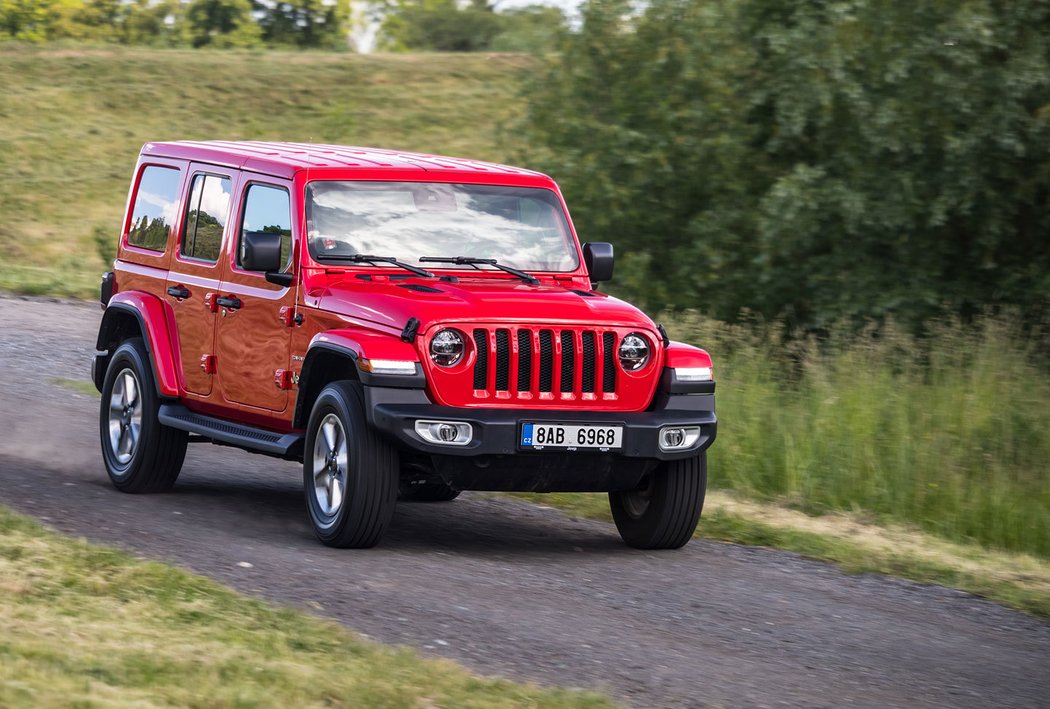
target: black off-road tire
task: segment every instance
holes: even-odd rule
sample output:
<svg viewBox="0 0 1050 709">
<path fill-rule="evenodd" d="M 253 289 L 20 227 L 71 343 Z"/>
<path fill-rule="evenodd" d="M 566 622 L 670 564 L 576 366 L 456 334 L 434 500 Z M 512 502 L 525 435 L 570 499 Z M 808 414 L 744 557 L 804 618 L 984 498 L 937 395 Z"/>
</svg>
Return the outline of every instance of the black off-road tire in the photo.
<svg viewBox="0 0 1050 709">
<path fill-rule="evenodd" d="M 337 381 L 326 386 L 316 400 L 308 423 L 303 462 L 304 485 L 308 514 L 316 535 L 325 545 L 342 548 L 367 548 L 377 544 L 388 527 L 394 512 L 398 491 L 398 453 L 366 421 L 362 386 L 356 381 Z M 333 491 L 342 487 L 338 507 L 332 507 Z M 324 427 L 339 434 L 332 437 L 333 447 L 325 436 Z M 328 486 L 321 483 L 323 477 Z"/>
<path fill-rule="evenodd" d="M 119 490 L 129 493 L 155 493 L 169 490 L 177 480 L 184 461 L 188 439 L 188 433 L 161 424 L 158 419 L 159 402 L 150 358 L 141 337 L 123 341 L 110 358 L 103 384 L 100 405 L 100 439 L 104 462 L 111 482 Z"/>
<path fill-rule="evenodd" d="M 661 464 L 648 479 L 646 486 L 637 490 L 609 493 L 611 511 L 618 530 L 625 543 L 638 549 L 676 549 L 687 543 L 694 533 L 701 515 L 706 492 L 707 472 L 706 451 L 697 456 Z"/>
</svg>

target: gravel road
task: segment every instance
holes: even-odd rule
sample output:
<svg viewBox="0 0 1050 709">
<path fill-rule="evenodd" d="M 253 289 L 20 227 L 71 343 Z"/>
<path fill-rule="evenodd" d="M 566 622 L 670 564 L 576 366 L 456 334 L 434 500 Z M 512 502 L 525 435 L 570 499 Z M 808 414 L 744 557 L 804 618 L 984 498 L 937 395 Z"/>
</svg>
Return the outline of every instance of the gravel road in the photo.
<svg viewBox="0 0 1050 709">
<path fill-rule="evenodd" d="M 446 504 L 401 504 L 384 544 L 368 551 L 335 551 L 316 543 L 306 521 L 298 466 L 207 444 L 192 445 L 179 483 L 169 495 L 131 496 L 114 491 L 106 479 L 97 445 L 97 398 L 56 384 L 59 377 L 85 380 L 100 312 L 97 305 L 0 296 L 0 430 L 0 502 L 37 517 L 56 529 L 188 568 L 246 592 L 333 618 L 379 641 L 412 645 L 427 654 L 452 658 L 479 672 L 560 685 L 598 688 L 634 706 L 1050 706 L 1050 625 L 952 590 L 874 576 L 848 576 L 830 566 L 778 551 L 695 540 L 679 552 L 640 552 L 623 547 L 612 525 L 569 518 L 554 510 L 475 493 Z"/>
</svg>

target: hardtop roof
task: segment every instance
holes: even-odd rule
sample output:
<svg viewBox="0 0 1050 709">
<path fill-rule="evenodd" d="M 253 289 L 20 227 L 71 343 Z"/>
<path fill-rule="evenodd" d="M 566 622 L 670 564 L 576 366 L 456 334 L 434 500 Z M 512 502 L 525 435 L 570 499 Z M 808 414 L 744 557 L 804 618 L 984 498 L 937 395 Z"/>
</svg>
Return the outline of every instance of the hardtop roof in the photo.
<svg viewBox="0 0 1050 709">
<path fill-rule="evenodd" d="M 146 143 L 142 149 L 142 155 L 185 159 L 227 166 L 286 177 L 290 177 L 301 170 L 314 169 L 357 170 L 373 172 L 410 172 L 474 174 L 478 176 L 505 176 L 513 178 L 539 178 L 549 181 L 549 177 L 541 173 L 505 165 L 461 158 L 352 146 L 279 142 L 237 141 L 172 141 Z"/>
</svg>

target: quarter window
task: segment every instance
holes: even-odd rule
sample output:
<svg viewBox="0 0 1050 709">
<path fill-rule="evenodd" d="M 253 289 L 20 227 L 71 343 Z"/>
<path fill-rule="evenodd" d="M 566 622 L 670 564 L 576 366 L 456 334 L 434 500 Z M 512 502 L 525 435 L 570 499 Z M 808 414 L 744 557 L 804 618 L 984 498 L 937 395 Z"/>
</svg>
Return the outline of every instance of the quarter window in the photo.
<svg viewBox="0 0 1050 709">
<path fill-rule="evenodd" d="M 228 217 L 231 191 L 231 179 L 214 175 L 199 174 L 194 176 L 183 235 L 181 250 L 182 255 L 192 258 L 216 263 L 220 251 L 223 231 Z"/>
<path fill-rule="evenodd" d="M 178 193 L 180 174 L 179 169 L 157 166 L 148 166 L 143 169 L 139 182 L 127 239 L 129 245 L 162 252 L 166 249 L 170 227 L 176 221 L 178 206 Z"/>
<path fill-rule="evenodd" d="M 291 223 L 289 194 L 285 189 L 259 184 L 251 184 L 248 189 L 245 199 L 244 215 L 242 220 L 239 243 L 243 244 L 243 232 L 254 231 L 276 233 L 281 234 L 281 253 L 282 271 L 287 271 L 291 262 Z M 237 264 L 242 265 L 242 247 L 238 247 Z"/>
</svg>

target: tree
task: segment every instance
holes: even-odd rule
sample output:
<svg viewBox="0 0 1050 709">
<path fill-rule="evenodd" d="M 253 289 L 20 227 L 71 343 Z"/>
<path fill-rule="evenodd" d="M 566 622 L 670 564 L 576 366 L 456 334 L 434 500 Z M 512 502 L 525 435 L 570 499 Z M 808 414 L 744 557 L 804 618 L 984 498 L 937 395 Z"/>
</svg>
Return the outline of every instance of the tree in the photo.
<svg viewBox="0 0 1050 709">
<path fill-rule="evenodd" d="M 65 36 L 63 32 L 56 32 L 56 22 L 65 16 L 69 16 L 81 9 L 83 4 L 81 0 L 0 0 L 0 32 L 11 38 L 25 41 L 38 42 Z"/>
<path fill-rule="evenodd" d="M 503 29 L 494 37 L 489 48 L 494 51 L 503 52 L 518 52 L 540 54 L 555 51 L 568 31 L 566 16 L 562 10 L 556 7 L 537 5 L 531 5 L 498 12 Z"/>
<path fill-rule="evenodd" d="M 592 0 L 583 8 L 584 26 L 530 92 L 528 136 L 550 148 L 534 161 L 560 179 L 585 238 L 614 240 L 628 268 L 638 268 L 631 294 L 653 306 L 699 306 L 727 318 L 746 307 L 811 328 L 836 319 L 893 316 L 917 323 L 947 307 L 964 314 L 987 304 L 1013 304 L 1037 312 L 1050 290 L 1050 4 L 1034 0 L 900 3 L 889 0 L 781 3 L 770 0 L 653 0 L 638 14 L 626 2 Z"/>
<path fill-rule="evenodd" d="M 221 48 L 257 46 L 261 40 L 260 26 L 252 19 L 252 7 L 249 0 L 192 0 L 187 9 L 186 18 L 189 25 L 192 45 L 196 47 L 207 46 Z"/>
<path fill-rule="evenodd" d="M 525 133 L 531 149 L 520 159 L 545 169 L 561 182 L 583 239 L 614 241 L 618 255 L 618 282 L 633 281 L 626 293 L 651 307 L 697 304 L 702 293 L 708 308 L 712 298 L 733 290 L 734 303 L 739 301 L 747 256 L 743 249 L 721 248 L 712 252 L 712 238 L 740 233 L 751 186 L 746 173 L 737 174 L 733 166 L 748 158 L 749 129 L 739 119 L 745 113 L 746 99 L 738 93 L 748 53 L 724 26 L 731 2 L 680 2 L 655 0 L 643 15 L 634 14 L 628 1 L 590 2 L 582 8 L 583 28 L 567 40 L 564 50 L 531 84 Z"/>
<path fill-rule="evenodd" d="M 349 16 L 349 3 L 345 0 L 337 2 L 325 2 L 321 0 L 256 0 L 255 8 L 263 40 L 267 45 L 282 45 L 306 48 L 341 48 L 346 46 L 345 23 Z"/>
<path fill-rule="evenodd" d="M 381 28 L 381 47 L 398 51 L 412 50 L 458 52 L 482 51 L 489 48 L 493 40 L 501 31 L 502 23 L 493 6 L 485 0 L 472 0 L 462 8 L 455 0 L 400 0 L 396 2 L 384 2 L 384 18 Z"/>
</svg>

